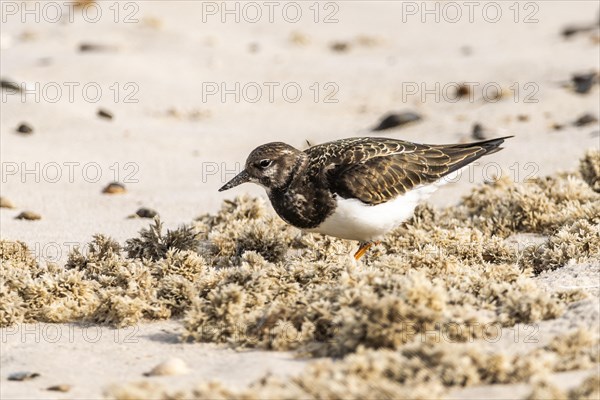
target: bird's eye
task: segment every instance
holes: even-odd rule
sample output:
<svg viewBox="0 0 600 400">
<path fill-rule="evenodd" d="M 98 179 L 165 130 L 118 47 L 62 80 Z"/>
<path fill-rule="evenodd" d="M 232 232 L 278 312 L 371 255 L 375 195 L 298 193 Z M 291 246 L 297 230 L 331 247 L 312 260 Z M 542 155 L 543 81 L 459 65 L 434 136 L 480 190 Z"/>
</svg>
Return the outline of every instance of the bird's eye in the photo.
<svg viewBox="0 0 600 400">
<path fill-rule="evenodd" d="M 259 162 L 259 167 L 263 169 L 267 168 L 268 167 L 272 164 L 272 160 L 266 159 L 264 159 Z"/>
</svg>

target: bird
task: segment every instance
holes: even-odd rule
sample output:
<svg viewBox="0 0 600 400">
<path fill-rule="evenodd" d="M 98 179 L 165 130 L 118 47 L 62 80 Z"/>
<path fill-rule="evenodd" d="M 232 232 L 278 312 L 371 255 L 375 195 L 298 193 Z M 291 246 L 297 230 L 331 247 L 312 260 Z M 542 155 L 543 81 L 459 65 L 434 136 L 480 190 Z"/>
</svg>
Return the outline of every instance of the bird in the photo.
<svg viewBox="0 0 600 400">
<path fill-rule="evenodd" d="M 356 137 L 337 140 L 312 146 L 304 150 L 299 150 L 283 142 L 271 142 L 256 147 L 248 156 L 243 170 L 219 189 L 220 193 L 249 181 L 264 187 L 273 208 L 283 221 L 302 230 L 360 242 L 354 257 L 358 261 L 373 244 L 378 244 L 386 234 L 407 220 L 411 218 L 417 205 L 430 196 L 445 182 L 444 178 L 482 157 L 499 151 L 503 142 L 512 135 L 469 143 L 451 144 L 423 144 L 385 137 Z"/>
</svg>

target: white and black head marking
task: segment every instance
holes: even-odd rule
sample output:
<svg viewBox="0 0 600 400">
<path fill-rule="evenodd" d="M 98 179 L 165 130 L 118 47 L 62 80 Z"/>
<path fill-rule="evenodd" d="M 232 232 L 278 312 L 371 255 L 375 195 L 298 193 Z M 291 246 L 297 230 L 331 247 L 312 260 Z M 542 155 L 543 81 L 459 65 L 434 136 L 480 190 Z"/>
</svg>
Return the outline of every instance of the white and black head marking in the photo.
<svg viewBox="0 0 600 400">
<path fill-rule="evenodd" d="M 281 142 L 274 142 L 262 145 L 253 150 L 247 158 L 244 170 L 234 178 L 222 187 L 219 191 L 224 191 L 246 182 L 251 182 L 256 183 L 264 187 L 268 190 L 277 189 L 281 189 L 289 184 L 298 165 L 304 153 L 291 146 Z"/>
</svg>

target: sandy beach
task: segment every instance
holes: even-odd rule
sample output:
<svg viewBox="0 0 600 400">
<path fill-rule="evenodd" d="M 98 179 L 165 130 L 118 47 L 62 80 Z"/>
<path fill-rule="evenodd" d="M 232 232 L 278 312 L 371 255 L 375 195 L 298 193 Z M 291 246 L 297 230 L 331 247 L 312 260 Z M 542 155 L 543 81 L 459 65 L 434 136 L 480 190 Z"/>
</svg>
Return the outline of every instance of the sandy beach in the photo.
<svg viewBox="0 0 600 400">
<path fill-rule="evenodd" d="M 58 3 L 2 1 L 0 72 L 3 82 L 0 125 L 1 193 L 15 208 L 0 208 L 0 239 L 25 242 L 37 263 L 64 265 L 71 250 L 85 247 L 101 232 L 122 245 L 153 221 L 146 218 L 127 218 L 143 207 L 157 211 L 166 229 L 174 229 L 202 215 L 219 211 L 224 200 L 243 194 L 265 198 L 264 189 L 247 184 L 221 194 L 216 190 L 240 171 L 250 150 L 269 141 L 283 141 L 298 148 L 351 136 L 377 135 L 424 143 L 474 142 L 473 125 L 481 124 L 484 138 L 512 135 L 502 151 L 482 160 L 428 200 L 437 209 L 453 206 L 474 189 L 501 176 L 521 185 L 529 179 L 576 171 L 586 151 L 600 148 L 598 79 L 599 59 L 598 3 L 587 1 L 481 2 L 472 9 L 464 2 L 428 2 L 429 15 L 422 2 L 276 2 L 272 9 L 268 3 L 171 1 L 97 2 L 71 8 Z M 294 352 L 243 348 L 239 352 L 222 343 L 181 342 L 182 321 L 177 318 L 158 321 L 143 321 L 119 330 L 100 324 L 83 327 L 80 322 L 15 324 L 1 328 L 1 397 L 7 399 L 116 397 L 110 386 L 143 380 L 185 391 L 199 383 L 215 380 L 240 391 L 269 373 L 284 380 L 302 373 L 312 362 L 330 357 L 300 357 Z M 562 316 L 539 322 L 540 341 L 531 345 L 494 343 L 494 350 L 530 351 L 577 327 L 597 328 L 600 255 L 581 263 L 569 257 L 560 268 L 531 278 L 536 288 L 552 294 L 559 287 L 581 288 L 589 297 L 579 303 L 568 303 Z M 452 387 L 445 395 L 454 398 L 486 397 L 497 390 L 497 398 L 525 398 L 536 384 L 532 381 L 507 385 Z M 185 376 L 148 378 L 141 375 L 172 356 L 183 359 L 193 371 Z M 588 368 L 557 372 L 548 378 L 566 392 L 598 372 L 598 363 Z M 386 114 L 413 111 L 422 120 L 380 132 L 370 132 Z M 577 93 L 571 77 L 596 72 L 595 81 L 586 93 Z M 20 383 L 6 380 L 9 374 L 20 371 L 34 371 L 41 377 Z M 125 185 L 124 194 L 101 193 L 114 180 Z M 31 221 L 14 218 L 24 211 L 36 212 L 42 219 Z M 73 386 L 66 394 L 44 389 L 61 383 Z M 572 26 L 592 27 L 565 37 L 562 30 Z M 21 123 L 33 128 L 31 133 L 17 132 Z M 97 342 L 85 335 L 102 332 Z M 348 242 L 344 250 L 350 253 L 356 244 Z M 458 98 L 458 88 L 469 88 Z M 100 108 L 111 116 L 98 116 Z"/>
</svg>

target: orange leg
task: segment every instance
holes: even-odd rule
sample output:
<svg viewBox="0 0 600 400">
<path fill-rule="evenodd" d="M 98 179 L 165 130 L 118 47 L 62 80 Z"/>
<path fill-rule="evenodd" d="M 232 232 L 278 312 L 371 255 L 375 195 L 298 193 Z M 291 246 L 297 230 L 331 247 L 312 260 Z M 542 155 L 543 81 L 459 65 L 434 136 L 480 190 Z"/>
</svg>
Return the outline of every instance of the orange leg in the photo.
<svg viewBox="0 0 600 400">
<path fill-rule="evenodd" d="M 377 244 L 375 245 L 382 243 L 379 241 L 375 242 L 369 241 L 371 242 L 360 242 L 359 244 L 359 248 L 355 254 L 354 253 L 354 257 L 357 261 L 358 260 L 365 254 L 372 245 Z"/>
</svg>

